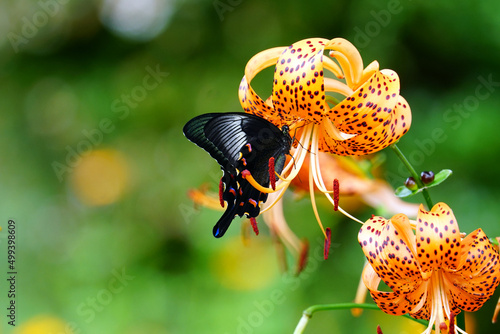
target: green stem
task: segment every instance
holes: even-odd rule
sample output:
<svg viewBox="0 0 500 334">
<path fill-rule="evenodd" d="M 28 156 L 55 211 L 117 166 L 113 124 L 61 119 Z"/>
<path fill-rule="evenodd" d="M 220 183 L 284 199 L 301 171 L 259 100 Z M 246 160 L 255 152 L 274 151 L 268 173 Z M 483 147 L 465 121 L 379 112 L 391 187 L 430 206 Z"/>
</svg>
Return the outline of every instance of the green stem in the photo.
<svg viewBox="0 0 500 334">
<path fill-rule="evenodd" d="M 422 193 L 429 209 L 433 208 L 433 203 L 431 199 L 427 188 L 425 187 L 416 171 L 408 160 L 397 146 L 395 143 L 389 146 L 395 153 L 408 170 L 420 189 L 422 189 Z M 462 312 L 456 316 L 456 322 L 457 326 L 465 330 L 465 317 L 464 312 Z"/>
<path fill-rule="evenodd" d="M 410 173 L 410 174 L 414 179 L 420 190 L 421 189 L 422 189 L 422 193 L 425 200 L 429 209 L 432 209 L 433 205 L 433 203 L 430 197 L 428 190 L 424 185 L 421 180 L 420 177 L 415 170 L 411 164 L 401 151 L 396 144 L 392 144 L 391 146 L 390 144 L 391 149 L 393 150 L 400 160 Z"/>
<path fill-rule="evenodd" d="M 372 304 L 346 303 L 341 303 L 339 304 L 326 304 L 314 305 L 304 310 L 303 314 L 309 317 L 312 317 L 312 314 L 318 311 L 334 310 L 347 309 L 359 308 L 363 309 L 378 310 L 380 311 L 380 308 L 376 304 Z M 416 319 L 407 314 L 402 316 L 426 326 L 429 325 L 427 321 L 420 319 Z"/>
<path fill-rule="evenodd" d="M 373 304 L 344 303 L 340 304 L 328 304 L 314 305 L 310 307 L 303 311 L 303 316 L 296 329 L 295 334 L 303 333 L 308 320 L 312 317 L 313 313 L 320 311 L 332 310 L 351 309 L 360 308 L 364 309 L 377 310 L 381 311 L 377 305 Z M 402 316 L 410 319 L 425 326 L 428 326 L 428 322 L 424 320 L 420 319 L 415 319 L 407 314 Z"/>
</svg>

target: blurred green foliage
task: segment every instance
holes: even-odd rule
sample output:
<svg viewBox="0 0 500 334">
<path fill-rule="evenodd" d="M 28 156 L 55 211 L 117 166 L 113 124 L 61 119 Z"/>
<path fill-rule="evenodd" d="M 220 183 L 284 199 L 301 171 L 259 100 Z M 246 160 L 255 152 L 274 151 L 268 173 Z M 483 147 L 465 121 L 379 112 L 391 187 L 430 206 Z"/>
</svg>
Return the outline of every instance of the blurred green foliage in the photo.
<svg viewBox="0 0 500 334">
<path fill-rule="evenodd" d="M 186 121 L 200 113 L 241 110 L 236 93 L 247 61 L 256 53 L 270 47 L 284 46 L 308 37 L 345 37 L 358 47 L 366 65 L 373 60 L 399 73 L 402 93 L 413 110 L 412 129 L 399 143 L 419 171 L 449 168 L 455 172 L 447 182 L 431 191 L 434 201 L 445 201 L 452 207 L 464 232 L 480 227 L 491 237 L 500 235 L 499 215 L 500 181 L 497 170 L 500 142 L 495 126 L 500 123 L 499 2 L 494 0 L 460 3 L 453 1 L 331 1 L 195 0 L 103 1 L 23 0 L 0 3 L 0 167 L 1 254 L 5 254 L 6 221 L 13 218 L 17 224 L 17 325 L 20 333 L 291 333 L 305 308 L 313 304 L 353 301 L 364 258 L 356 240 L 359 226 L 323 208 L 322 217 L 333 230 L 333 249 L 327 262 L 311 257 L 308 269 L 299 277 L 281 273 L 267 229 L 246 249 L 240 241 L 239 218 L 221 241 L 213 238 L 210 230 L 221 213 L 193 207 L 185 192 L 207 182 L 215 187 L 220 168 L 209 156 L 183 138 L 181 128 Z M 412 333 L 421 330 L 409 321 L 369 310 L 357 319 L 347 311 L 315 314 L 306 333 L 373 333 L 379 323 L 385 333 Z M 285 209 L 291 226 L 298 235 L 310 239 L 311 255 L 323 250 L 322 238 L 308 201 L 285 198 Z M 117 153 L 125 163 L 109 170 L 117 160 L 106 160 L 90 169 L 78 187 L 72 151 L 84 150 L 88 141 L 91 149 Z M 471 318 L 471 333 L 489 333 L 499 330 L 490 320 L 499 293 Z M 123 187 L 104 206 L 91 179 L 107 174 Z M 401 184 L 407 176 L 393 154 L 387 151 L 386 174 L 393 187 Z M 233 271 L 227 260 L 232 253 L 245 254 L 232 279 L 227 273 Z M 262 97 L 270 93 L 271 71 L 260 83 Z M 2 278 L 0 286 L 3 313 L 7 284 Z M 2 314 L 1 333 L 12 332 Z M 363 220 L 372 215 L 371 210 L 356 213 Z M 66 325 L 60 327 L 49 325 L 54 318 Z M 2 273 L 6 272 L 6 259 L 0 258 Z M 240 284 L 244 280 L 260 283 L 255 286 Z M 91 192 L 86 203 L 81 192 Z"/>
</svg>

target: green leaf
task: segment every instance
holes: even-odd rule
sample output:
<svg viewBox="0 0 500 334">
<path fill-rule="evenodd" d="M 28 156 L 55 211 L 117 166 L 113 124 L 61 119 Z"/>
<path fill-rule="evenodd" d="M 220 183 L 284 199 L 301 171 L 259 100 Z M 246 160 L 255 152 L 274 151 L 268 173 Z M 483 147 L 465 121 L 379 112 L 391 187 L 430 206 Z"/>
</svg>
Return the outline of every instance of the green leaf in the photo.
<svg viewBox="0 0 500 334">
<path fill-rule="evenodd" d="M 398 197 L 403 198 L 411 196 L 416 194 L 421 191 L 421 189 L 417 189 L 413 191 L 409 189 L 405 186 L 399 186 L 395 191 L 395 195 Z"/>
<path fill-rule="evenodd" d="M 445 181 L 453 172 L 449 169 L 443 169 L 445 170 L 441 170 L 439 173 L 435 174 L 435 177 L 433 181 L 425 186 L 427 188 L 433 187 L 438 185 Z"/>
<path fill-rule="evenodd" d="M 445 181 L 451 174 L 452 176 L 452 170 L 448 169 L 444 169 L 439 172 L 440 173 L 435 174 L 435 177 L 433 181 L 422 188 L 417 189 L 413 191 L 409 189 L 405 186 L 401 186 L 396 189 L 394 194 L 398 197 L 402 198 L 409 197 L 421 192 L 424 189 L 430 188 L 438 185 Z"/>
</svg>

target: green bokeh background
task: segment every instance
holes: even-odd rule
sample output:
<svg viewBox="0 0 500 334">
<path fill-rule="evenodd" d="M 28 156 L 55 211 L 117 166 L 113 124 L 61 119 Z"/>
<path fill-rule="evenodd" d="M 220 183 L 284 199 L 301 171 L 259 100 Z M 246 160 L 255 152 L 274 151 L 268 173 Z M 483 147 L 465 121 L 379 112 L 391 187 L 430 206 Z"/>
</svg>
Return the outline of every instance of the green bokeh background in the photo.
<svg viewBox="0 0 500 334">
<path fill-rule="evenodd" d="M 430 192 L 435 201 L 445 201 L 453 208 L 463 232 L 482 227 L 489 237 L 500 236 L 500 183 L 498 178 L 500 82 L 500 2 L 494 0 L 458 3 L 454 1 L 356 1 L 172 0 L 136 2 L 118 1 L 86 1 L 21 1 L 0 2 L 0 227 L 0 269 L 1 333 L 13 332 L 6 319 L 7 293 L 6 225 L 9 218 L 17 221 L 17 330 L 22 333 L 292 333 L 304 309 L 312 304 L 350 302 L 354 299 L 363 260 L 356 238 L 359 226 L 322 207 L 322 218 L 333 228 L 334 246 L 328 262 L 313 257 L 303 276 L 281 275 L 268 230 L 264 228 L 247 253 L 242 245 L 241 271 L 247 279 L 263 282 L 256 288 L 239 289 L 224 283 L 222 264 L 240 240 L 239 218 L 222 240 L 213 239 L 211 229 L 221 213 L 205 209 L 195 209 L 185 192 L 206 182 L 214 184 L 220 168 L 208 155 L 183 138 L 182 127 L 187 120 L 202 113 L 241 110 L 236 93 L 247 61 L 256 53 L 269 47 L 284 46 L 308 37 L 345 37 L 358 47 L 366 65 L 374 60 L 400 74 L 401 92 L 412 108 L 414 124 L 399 145 L 419 170 L 453 169 L 451 179 Z M 96 130 L 103 119 L 109 119 L 113 127 L 92 150 L 110 149 L 123 155 L 129 175 L 127 191 L 114 203 L 104 206 L 89 206 L 79 200 L 71 181 L 71 169 L 59 179 L 52 163 L 65 163 L 69 147 L 76 149 L 86 138 L 83 131 Z M 305 333 L 374 333 L 378 323 L 386 333 L 418 333 L 423 329 L 410 321 L 367 310 L 360 318 L 353 318 L 348 311 L 323 312 L 314 316 Z M 307 199 L 296 201 L 287 196 L 285 205 L 287 218 L 297 235 L 309 238 L 312 255 L 322 250 L 322 240 Z M 133 30 L 133 19 L 120 26 L 106 20 L 103 7 L 120 4 L 126 8 L 136 7 L 138 18 L 143 9 L 158 3 L 156 26 L 142 31 Z M 142 84 L 149 67 L 169 74 L 121 119 L 113 104 Z M 499 292 L 473 318 L 475 333 L 491 333 L 500 331 L 490 320 Z M 392 186 L 398 186 L 406 177 L 394 155 L 387 151 L 385 169 Z M 69 325 L 67 329 L 28 331 L 26 325 L 42 317 L 54 317 Z M 22 36 L 27 21 L 41 25 L 22 43 L 13 42 L 13 35 Z M 130 279 L 111 292 L 110 283 L 123 271 Z M 263 97 L 269 93 L 272 73 L 257 86 Z M 356 213 L 361 220 L 370 217 L 371 210 Z M 42 12 L 58 9 L 44 21 Z M 432 140 L 432 133 L 442 132 L 438 140 Z"/>
</svg>

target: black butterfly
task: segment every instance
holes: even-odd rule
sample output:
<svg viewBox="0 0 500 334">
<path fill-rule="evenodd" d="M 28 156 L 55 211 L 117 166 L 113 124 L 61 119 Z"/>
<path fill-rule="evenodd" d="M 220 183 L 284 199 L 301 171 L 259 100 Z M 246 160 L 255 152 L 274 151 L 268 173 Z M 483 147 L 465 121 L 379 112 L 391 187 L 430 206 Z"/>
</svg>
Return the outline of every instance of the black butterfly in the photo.
<svg viewBox="0 0 500 334">
<path fill-rule="evenodd" d="M 215 237 L 222 237 L 236 215 L 241 217 L 245 215 L 249 218 L 257 217 L 260 212 L 260 203 L 264 203 L 267 199 L 268 194 L 261 192 L 252 186 L 240 173 L 244 170 L 248 170 L 256 181 L 264 187 L 268 187 L 270 183 L 269 170 L 269 159 L 274 157 L 274 168 L 278 175 L 282 172 L 286 159 L 291 147 L 292 139 L 288 133 L 289 129 L 286 125 L 280 129 L 265 119 L 246 113 L 210 113 L 198 116 L 190 120 L 183 128 L 184 135 L 191 141 L 207 151 L 220 165 L 223 172 L 221 182 L 224 186 L 222 195 L 222 199 L 227 202 L 227 209 L 212 230 Z"/>
</svg>

